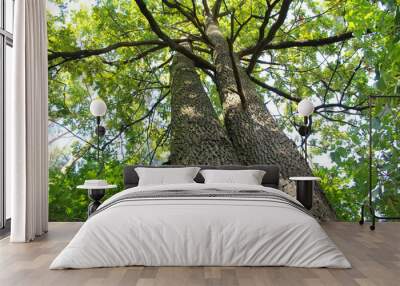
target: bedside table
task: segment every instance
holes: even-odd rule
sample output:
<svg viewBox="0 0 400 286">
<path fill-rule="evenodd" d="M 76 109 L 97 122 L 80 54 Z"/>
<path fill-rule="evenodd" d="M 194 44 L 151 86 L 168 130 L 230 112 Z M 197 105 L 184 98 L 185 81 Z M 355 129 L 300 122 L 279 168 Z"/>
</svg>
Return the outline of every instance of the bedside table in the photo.
<svg viewBox="0 0 400 286">
<path fill-rule="evenodd" d="M 88 193 L 88 195 L 91 201 L 89 205 L 88 206 L 88 218 L 93 212 L 97 211 L 96 210 L 101 204 L 100 200 L 104 197 L 106 189 L 112 189 L 117 187 L 117 185 L 106 185 L 102 186 L 86 185 L 80 185 L 76 187 L 79 189 L 87 189 Z"/>
<path fill-rule="evenodd" d="M 314 187 L 315 181 L 319 181 L 321 179 L 318 177 L 314 177 L 311 176 L 307 177 L 290 177 L 289 180 L 296 181 L 296 199 L 303 204 L 304 207 L 309 210 L 312 208 L 313 191 Z"/>
</svg>

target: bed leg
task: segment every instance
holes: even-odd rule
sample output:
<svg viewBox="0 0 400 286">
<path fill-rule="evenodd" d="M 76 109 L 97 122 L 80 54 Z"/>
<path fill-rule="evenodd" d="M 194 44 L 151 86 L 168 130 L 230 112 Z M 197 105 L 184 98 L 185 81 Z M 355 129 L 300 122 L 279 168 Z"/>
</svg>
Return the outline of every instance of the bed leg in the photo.
<svg viewBox="0 0 400 286">
<path fill-rule="evenodd" d="M 370 227 L 370 230 L 375 230 L 375 226 L 376 220 L 375 210 L 371 204 L 370 207 L 370 211 L 372 219 L 372 223 Z"/>
<path fill-rule="evenodd" d="M 362 204 L 360 214 L 360 218 L 361 216 L 359 223 L 361 225 L 365 224 L 364 223 L 364 210 L 365 206 L 366 205 Z"/>
</svg>

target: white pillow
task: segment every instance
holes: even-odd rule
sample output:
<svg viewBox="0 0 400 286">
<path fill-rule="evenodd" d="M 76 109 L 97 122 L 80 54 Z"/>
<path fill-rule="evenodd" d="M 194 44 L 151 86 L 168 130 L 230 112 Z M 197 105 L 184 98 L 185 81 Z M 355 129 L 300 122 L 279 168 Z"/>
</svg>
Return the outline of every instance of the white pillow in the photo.
<svg viewBox="0 0 400 286">
<path fill-rule="evenodd" d="M 194 179 L 201 168 L 196 167 L 168 168 L 160 168 L 142 167 L 138 167 L 134 169 L 138 175 L 139 179 L 138 186 L 155 185 L 175 184 L 194 183 Z"/>
<path fill-rule="evenodd" d="M 207 169 L 200 171 L 205 180 L 205 184 L 214 183 L 227 183 L 242 184 L 257 185 L 261 185 L 264 176 L 266 172 L 261 170 L 224 170 Z"/>
</svg>

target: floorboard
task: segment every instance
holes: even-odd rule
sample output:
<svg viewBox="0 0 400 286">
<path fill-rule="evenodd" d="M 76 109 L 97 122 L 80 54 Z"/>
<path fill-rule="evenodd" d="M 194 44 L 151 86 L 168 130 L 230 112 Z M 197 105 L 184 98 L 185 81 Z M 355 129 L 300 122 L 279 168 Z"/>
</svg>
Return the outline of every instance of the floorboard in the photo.
<svg viewBox="0 0 400 286">
<path fill-rule="evenodd" d="M 194 286 L 262 286 L 271 285 L 275 286 L 288 285 L 311 286 L 315 285 L 378 286 L 400 285 L 400 223 L 379 223 L 375 231 L 370 231 L 368 225 L 360 226 L 354 223 L 331 222 L 322 224 L 324 229 L 352 263 L 353 268 L 348 270 L 338 269 L 314 269 L 279 267 L 131 267 L 76 270 L 48 270 L 48 266 L 55 257 L 66 245 L 80 227 L 82 223 L 50 223 L 49 233 L 31 243 L 25 244 L 10 244 L 8 238 L 0 239 L 0 286 L 44 286 L 103 285 L 169 286 L 189 285 Z"/>
</svg>

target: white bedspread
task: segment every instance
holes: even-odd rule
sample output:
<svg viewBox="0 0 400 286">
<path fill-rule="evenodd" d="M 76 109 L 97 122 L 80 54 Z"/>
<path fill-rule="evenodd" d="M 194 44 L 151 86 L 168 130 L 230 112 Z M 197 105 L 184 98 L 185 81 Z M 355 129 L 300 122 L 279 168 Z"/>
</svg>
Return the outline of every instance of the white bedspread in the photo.
<svg viewBox="0 0 400 286">
<path fill-rule="evenodd" d="M 156 266 L 275 266 L 316 267 L 350 268 L 350 264 L 323 230 L 315 219 L 290 205 L 254 198 L 206 198 L 160 198 L 126 201 L 113 205 L 88 219 L 68 245 L 51 264 L 50 269 L 104 267 L 135 265 Z M 211 184 L 182 184 L 173 185 L 137 187 L 120 192 L 102 204 L 100 208 L 110 201 L 132 192 L 174 190 L 204 190 L 210 188 L 222 190 L 263 190 L 280 194 L 293 199 L 279 190 L 251 185 Z"/>
</svg>

